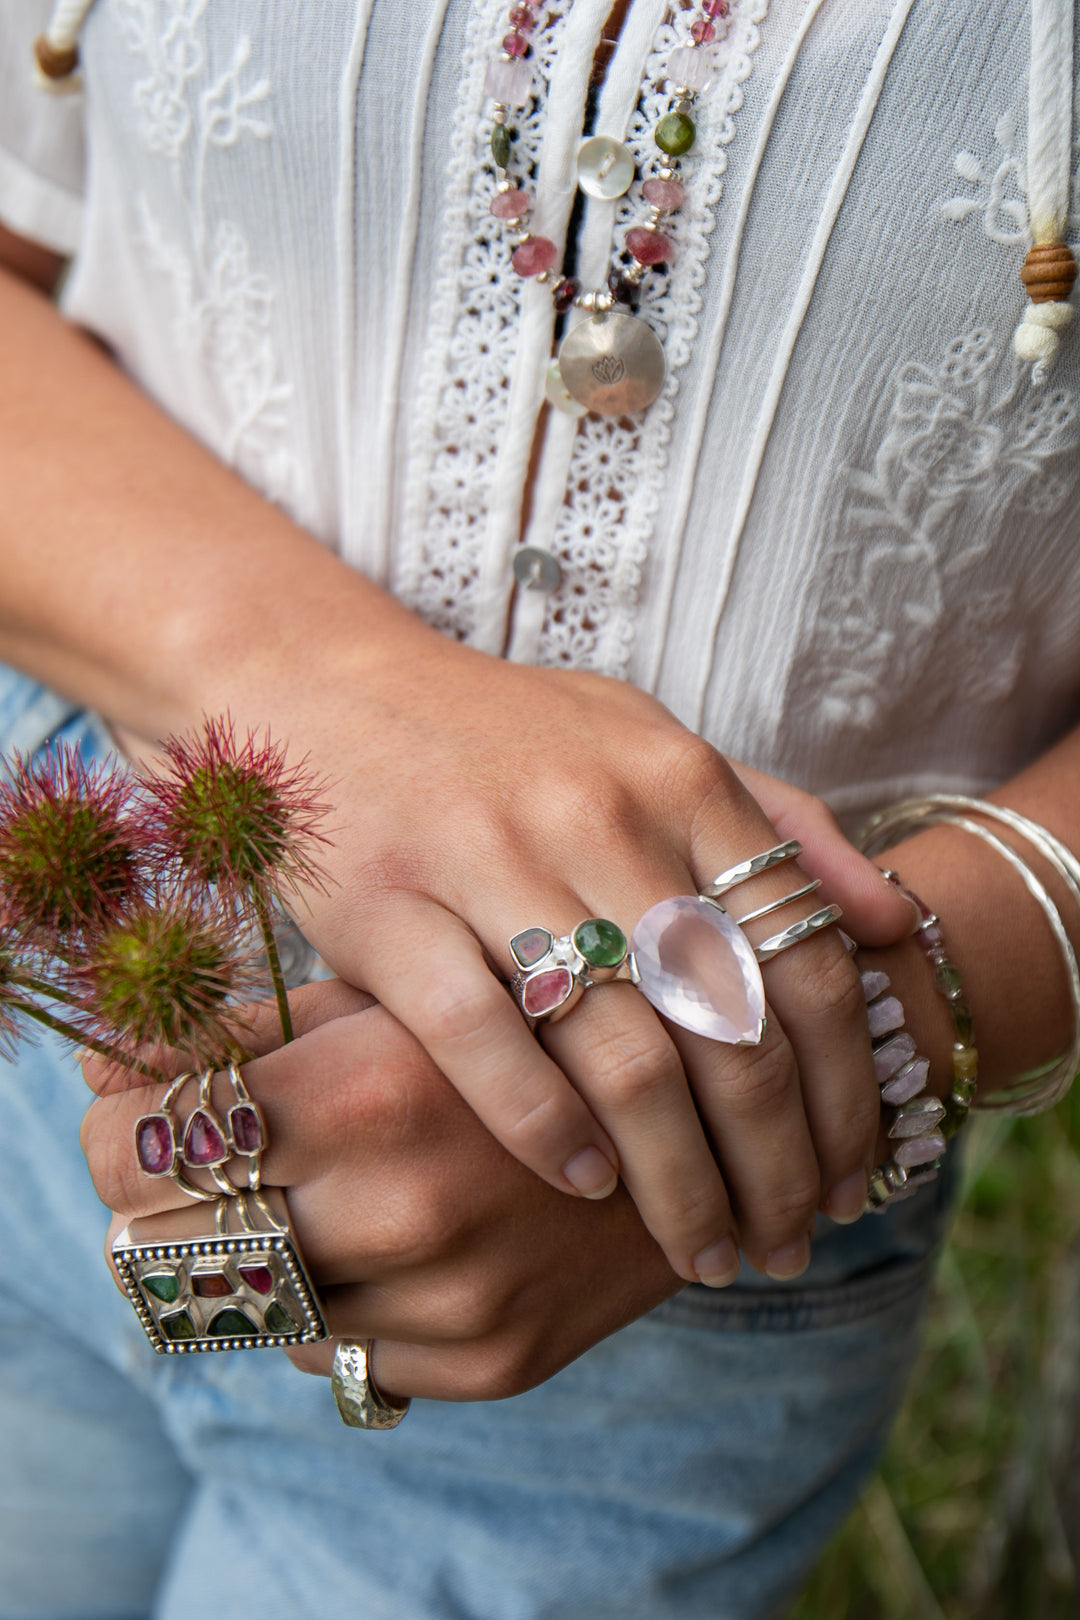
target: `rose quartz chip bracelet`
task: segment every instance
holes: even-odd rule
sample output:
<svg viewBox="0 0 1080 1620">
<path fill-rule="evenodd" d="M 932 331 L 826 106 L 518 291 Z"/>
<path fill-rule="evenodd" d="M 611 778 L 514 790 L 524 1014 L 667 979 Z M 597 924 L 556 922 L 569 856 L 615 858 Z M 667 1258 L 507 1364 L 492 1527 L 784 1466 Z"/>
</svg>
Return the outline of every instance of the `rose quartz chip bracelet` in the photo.
<svg viewBox="0 0 1080 1620">
<path fill-rule="evenodd" d="M 889 1159 L 875 1168 L 870 1177 L 867 1210 L 878 1213 L 909 1196 L 937 1176 L 948 1139 L 961 1127 L 971 1106 L 977 1084 L 978 1054 L 974 1044 L 972 1017 L 957 970 L 947 955 L 939 918 L 902 884 L 895 871 L 884 874 L 915 906 L 921 919 L 915 935 L 931 966 L 936 987 L 948 1003 L 953 1024 L 953 1087 L 946 1103 L 926 1092 L 930 1060 L 918 1054 L 913 1037 L 903 1029 L 904 1011 L 898 999 L 890 993 L 890 979 L 881 971 L 868 971 L 861 974 L 874 1053 L 874 1064 L 884 1107 L 891 1111 L 888 1134 L 897 1144 Z"/>
</svg>

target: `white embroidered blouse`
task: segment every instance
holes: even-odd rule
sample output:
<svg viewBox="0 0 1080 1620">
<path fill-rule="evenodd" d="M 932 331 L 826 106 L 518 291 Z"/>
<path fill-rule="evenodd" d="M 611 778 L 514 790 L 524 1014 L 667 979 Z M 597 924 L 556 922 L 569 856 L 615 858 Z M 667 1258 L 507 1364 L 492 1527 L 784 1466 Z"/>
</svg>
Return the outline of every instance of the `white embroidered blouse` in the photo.
<svg viewBox="0 0 1080 1620">
<path fill-rule="evenodd" d="M 504 229 L 487 211 L 494 184 L 483 76 L 505 28 L 507 0 L 323 0 L 97 0 L 82 36 L 84 95 L 48 98 L 31 81 L 30 42 L 48 18 L 48 0 L 0 0 L 0 220 L 75 257 L 62 301 L 68 314 L 100 335 L 147 392 L 269 497 L 445 632 L 514 658 L 594 669 L 642 684 L 726 751 L 816 790 L 850 813 L 924 787 L 977 791 L 1011 773 L 1080 717 L 1080 329 L 1067 332 L 1048 382 L 1037 388 L 1011 352 L 1028 231 L 1024 154 L 1029 42 L 1026 0 L 736 0 L 717 80 L 700 103 L 670 272 L 648 277 L 643 312 L 665 342 L 670 376 L 658 404 L 633 422 L 549 414 L 523 535 L 521 513 L 553 334 L 550 291 L 511 272 Z M 531 228 L 561 242 L 570 213 L 590 60 L 611 0 L 550 0 L 537 49 L 548 92 L 516 124 L 536 201 Z M 634 0 L 600 94 L 594 127 L 649 155 L 667 54 L 697 13 L 664 0 Z M 578 230 L 579 275 L 602 285 L 612 242 L 641 217 L 635 189 L 618 203 L 588 202 Z M 522 540 L 557 557 L 562 581 L 550 593 L 516 589 L 511 561 Z"/>
</svg>

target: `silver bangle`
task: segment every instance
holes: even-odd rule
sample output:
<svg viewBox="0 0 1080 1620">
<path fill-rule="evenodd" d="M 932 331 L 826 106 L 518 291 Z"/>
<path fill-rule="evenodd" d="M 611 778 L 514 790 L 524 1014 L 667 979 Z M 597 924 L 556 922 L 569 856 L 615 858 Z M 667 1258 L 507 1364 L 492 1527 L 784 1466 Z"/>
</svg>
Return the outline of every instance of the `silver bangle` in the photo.
<svg viewBox="0 0 1080 1620">
<path fill-rule="evenodd" d="M 915 829 L 938 825 L 954 825 L 984 841 L 1013 868 L 1044 913 L 1062 955 L 1068 979 L 1074 1026 L 1070 1048 L 1048 1071 L 1024 1078 L 1005 1090 L 979 1098 L 975 1106 L 1023 1115 L 1035 1114 L 1054 1106 L 1068 1091 L 1080 1067 L 1080 965 L 1057 906 L 1029 865 L 1013 848 L 962 811 L 985 816 L 1011 828 L 1029 841 L 1057 872 L 1080 907 L 1080 862 L 1048 831 L 1015 812 L 979 800 L 956 795 L 934 795 L 921 799 L 904 801 L 874 816 L 858 838 L 859 847 L 869 855 L 880 851 Z"/>
</svg>

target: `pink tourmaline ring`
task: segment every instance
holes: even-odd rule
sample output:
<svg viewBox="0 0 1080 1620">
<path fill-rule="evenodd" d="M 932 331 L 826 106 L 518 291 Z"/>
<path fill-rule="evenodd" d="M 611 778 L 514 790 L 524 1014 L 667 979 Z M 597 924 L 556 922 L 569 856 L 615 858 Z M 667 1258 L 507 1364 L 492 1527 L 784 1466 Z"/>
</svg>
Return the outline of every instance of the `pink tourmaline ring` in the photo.
<svg viewBox="0 0 1080 1620">
<path fill-rule="evenodd" d="M 199 1080 L 199 1103 L 180 1130 L 174 1110 L 185 1085 L 196 1077 L 190 1072 L 182 1074 L 169 1085 L 158 1111 L 139 1117 L 134 1126 L 135 1157 L 143 1174 L 153 1178 L 169 1176 L 186 1195 L 201 1201 L 211 1201 L 223 1193 L 230 1196 L 238 1190 L 224 1168 L 235 1155 L 246 1164 L 248 1189 L 257 1192 L 261 1184 L 261 1162 L 266 1143 L 265 1126 L 259 1108 L 250 1097 L 237 1064 L 232 1061 L 228 1071 L 235 1098 L 223 1121 L 212 1105 L 213 1069 L 206 1069 Z M 218 1191 L 209 1192 L 189 1180 L 184 1170 L 208 1170 Z"/>
<path fill-rule="evenodd" d="M 531 1027 L 540 1021 L 556 1022 L 572 1010 L 588 987 L 627 975 L 627 939 L 617 925 L 603 918 L 590 918 L 577 925 L 571 934 L 557 937 L 543 927 L 530 927 L 512 936 L 508 946 L 518 970 L 511 981 L 511 989 Z"/>
</svg>

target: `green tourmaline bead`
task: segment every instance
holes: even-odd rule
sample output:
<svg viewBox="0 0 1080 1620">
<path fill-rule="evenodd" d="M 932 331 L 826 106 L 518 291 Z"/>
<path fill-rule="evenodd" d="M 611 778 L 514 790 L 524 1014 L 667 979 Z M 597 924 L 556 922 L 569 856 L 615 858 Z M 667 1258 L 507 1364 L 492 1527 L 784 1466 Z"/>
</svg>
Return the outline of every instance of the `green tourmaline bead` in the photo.
<svg viewBox="0 0 1080 1620">
<path fill-rule="evenodd" d="M 186 1310 L 167 1317 L 160 1318 L 159 1326 L 165 1337 L 172 1341 L 184 1341 L 196 1339 L 196 1333 L 193 1321 Z"/>
<path fill-rule="evenodd" d="M 957 1001 L 952 1004 L 952 1015 L 956 1040 L 965 1046 L 970 1046 L 973 1036 L 973 1020 L 970 1008 L 965 1002 Z"/>
<path fill-rule="evenodd" d="M 291 1316 L 277 1300 L 271 1302 L 266 1311 L 264 1319 L 266 1331 L 276 1335 L 284 1335 L 293 1334 L 299 1331 L 298 1325 Z"/>
<path fill-rule="evenodd" d="M 493 126 L 490 141 L 492 157 L 497 166 L 504 169 L 508 167 L 512 150 L 513 138 L 509 129 L 505 125 L 497 124 Z"/>
<path fill-rule="evenodd" d="M 142 1277 L 141 1281 L 144 1290 L 158 1300 L 164 1303 L 174 1303 L 179 1295 L 179 1281 L 174 1273 L 160 1273 Z"/>
<path fill-rule="evenodd" d="M 593 918 L 581 923 L 575 930 L 573 937 L 574 946 L 586 963 L 597 968 L 616 968 L 623 962 L 627 951 L 627 941 L 621 930 L 613 923 L 604 919 Z"/>
<path fill-rule="evenodd" d="M 657 146 L 668 155 L 681 156 L 688 152 L 694 144 L 696 136 L 696 128 L 691 118 L 684 113 L 670 112 L 662 117 L 657 124 L 654 137 Z"/>
<path fill-rule="evenodd" d="M 957 996 L 962 990 L 961 980 L 957 970 L 950 962 L 938 962 L 935 967 L 935 977 L 937 985 L 943 994 L 950 998 Z"/>
</svg>

